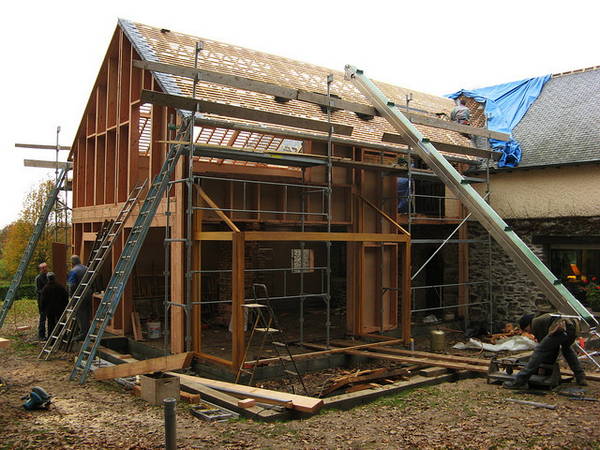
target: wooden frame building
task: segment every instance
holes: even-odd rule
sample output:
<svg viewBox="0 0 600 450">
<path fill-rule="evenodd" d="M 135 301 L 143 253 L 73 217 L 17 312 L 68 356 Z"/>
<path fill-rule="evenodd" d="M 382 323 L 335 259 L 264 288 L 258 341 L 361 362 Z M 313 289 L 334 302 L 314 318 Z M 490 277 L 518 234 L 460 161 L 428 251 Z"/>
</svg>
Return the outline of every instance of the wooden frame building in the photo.
<svg viewBox="0 0 600 450">
<path fill-rule="evenodd" d="M 345 316 L 344 332 L 355 335 L 396 331 L 407 344 L 411 336 L 411 235 L 403 228 L 407 216 L 398 209 L 398 177 L 406 177 L 409 170 L 415 179 L 436 180 L 432 172 L 412 166 L 411 153 L 402 140 L 339 72 L 222 43 L 120 20 L 103 62 L 68 158 L 73 162 L 73 241 L 76 253 L 86 257 L 103 221 L 115 217 L 132 188 L 158 173 L 185 111 L 196 111 L 192 168 L 182 159 L 175 169 L 174 181 L 155 218 L 109 331 L 130 336 L 132 332 L 132 312 L 143 312 L 145 321 L 167 324 L 171 353 L 193 350 L 208 360 L 236 370 L 246 357 L 244 302 L 252 297 L 253 283 L 268 284 L 272 297 L 305 299 L 326 295 L 328 335 L 332 274 L 344 280 L 339 291 Z M 494 155 L 473 146 L 464 133 L 484 137 L 501 137 L 486 129 L 463 126 L 440 117 L 454 106 L 449 99 L 413 92 L 405 113 L 459 167 L 464 169 Z M 222 317 L 221 336 L 226 336 L 229 356 L 219 355 L 203 345 L 215 317 Z M 445 208 L 445 212 L 420 216 L 422 224 L 456 224 L 466 213 L 460 208 Z M 400 103 L 409 91 L 379 82 L 379 86 Z M 126 237 L 120 236 L 113 249 L 112 264 L 116 263 Z M 192 190 L 182 180 L 191 172 L 195 180 Z M 186 241 L 190 236 L 191 260 L 186 260 Z M 197 42 L 203 42 L 194 68 Z M 103 277 L 107 282 L 112 267 L 105 267 Z M 166 317 L 162 306 L 164 297 L 169 301 Z M 125 234 L 136 216 L 134 211 L 125 228 Z M 191 222 L 185 220 L 192 204 Z M 467 261 L 463 245 L 461 261 Z"/>
</svg>

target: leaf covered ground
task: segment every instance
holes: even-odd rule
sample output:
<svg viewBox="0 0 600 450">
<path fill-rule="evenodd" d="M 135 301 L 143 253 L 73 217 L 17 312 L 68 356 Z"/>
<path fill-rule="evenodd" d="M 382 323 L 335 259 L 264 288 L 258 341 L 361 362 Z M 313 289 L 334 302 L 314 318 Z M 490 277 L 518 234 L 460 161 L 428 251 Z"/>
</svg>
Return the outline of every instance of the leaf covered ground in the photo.
<svg viewBox="0 0 600 450">
<path fill-rule="evenodd" d="M 188 405 L 180 403 L 177 410 L 179 448 L 340 448 L 344 449 L 417 448 L 600 448 L 600 429 L 598 422 L 600 402 L 575 401 L 551 392 L 543 396 L 506 391 L 495 385 L 488 385 L 482 377 L 407 391 L 347 411 L 325 410 L 309 419 L 272 423 L 262 423 L 243 419 L 225 423 L 205 423 L 191 416 Z M 91 381 L 83 386 L 67 381 L 72 362 L 66 358 L 50 361 L 38 361 L 37 356 L 40 346 L 35 340 L 34 328 L 17 336 L 10 319 L 0 335 L 13 339 L 13 344 L 9 350 L 0 350 L 0 376 L 8 386 L 0 388 L 0 448 L 159 448 L 164 444 L 162 408 L 149 405 L 114 383 Z M 23 410 L 21 397 L 29 392 L 33 386 L 42 386 L 55 397 L 51 410 L 30 412 Z M 539 409 L 507 402 L 508 397 L 557 405 L 557 410 Z M 587 397 L 600 397 L 600 383 L 594 383 L 587 390 Z"/>
</svg>

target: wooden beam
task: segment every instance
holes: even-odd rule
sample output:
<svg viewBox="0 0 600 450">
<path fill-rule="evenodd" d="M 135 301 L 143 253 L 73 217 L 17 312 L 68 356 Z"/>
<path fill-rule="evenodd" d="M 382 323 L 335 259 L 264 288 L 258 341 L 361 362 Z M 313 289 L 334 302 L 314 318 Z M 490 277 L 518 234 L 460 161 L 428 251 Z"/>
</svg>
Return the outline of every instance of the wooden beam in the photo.
<svg viewBox="0 0 600 450">
<path fill-rule="evenodd" d="M 440 151 L 458 154 L 474 156 L 484 158 L 490 158 L 494 160 L 499 160 L 502 155 L 501 152 L 492 151 L 470 147 L 463 146 L 437 141 L 431 141 L 432 144 Z M 382 142 L 387 142 L 407 145 L 407 141 L 402 136 L 398 134 L 385 132 L 382 137 Z M 443 121 L 447 123 L 456 123 L 454 122 L 449 122 Z"/>
<path fill-rule="evenodd" d="M 15 143 L 15 147 L 18 148 L 42 149 L 52 150 L 56 150 L 58 146 L 54 145 L 49 145 L 33 144 Z M 58 149 L 61 150 L 70 151 L 72 147 L 68 146 L 59 146 Z"/>
<path fill-rule="evenodd" d="M 312 413 L 316 413 L 323 405 L 323 400 L 321 399 L 275 391 L 237 384 L 220 381 L 176 373 L 168 373 L 171 375 L 178 376 L 181 380 L 186 381 L 196 382 L 213 389 L 236 395 L 240 395 L 246 398 L 253 398 L 262 402 L 267 401 L 276 402 L 282 404 L 290 404 L 293 409 L 303 412 Z"/>
<path fill-rule="evenodd" d="M 427 358 L 421 358 L 408 356 L 394 355 L 366 351 L 354 350 L 347 348 L 345 353 L 352 355 L 365 357 L 375 359 L 379 359 L 398 362 L 414 364 L 439 366 L 459 370 L 467 370 L 482 373 L 487 373 L 487 367 L 480 365 L 468 364 L 460 362 L 448 361 L 439 359 Z M 313 348 L 325 348 L 324 346 L 315 344 L 304 344 L 307 346 Z"/>
<path fill-rule="evenodd" d="M 95 379 L 100 380 L 128 377 L 132 376 L 152 373 L 162 371 L 183 369 L 189 367 L 194 356 L 193 352 L 183 353 L 144 360 L 106 367 L 100 368 L 94 371 L 94 375 Z"/>
<path fill-rule="evenodd" d="M 232 295 L 232 314 L 231 318 L 232 328 L 232 369 L 237 370 L 243 362 L 245 353 L 245 344 L 244 323 L 245 317 L 243 309 L 243 305 L 245 301 L 245 271 L 245 233 L 241 232 L 233 233 L 232 242 L 232 283 L 231 287 Z"/>
<path fill-rule="evenodd" d="M 233 232 L 205 232 L 203 231 L 199 232 L 195 231 L 193 235 L 193 240 L 204 241 L 231 241 L 233 238 Z"/>
<path fill-rule="evenodd" d="M 0 337 L 0 349 L 5 349 L 10 347 L 11 343 L 11 342 L 9 339 L 3 338 Z"/>
<path fill-rule="evenodd" d="M 43 168 L 56 169 L 54 168 L 63 169 L 72 169 L 73 166 L 71 162 L 61 162 L 60 160 L 57 164 L 55 161 L 37 160 L 28 159 L 24 159 L 24 166 L 27 167 Z"/>
<path fill-rule="evenodd" d="M 231 220 L 218 206 L 202 188 L 202 187 L 198 186 L 198 192 L 201 197 L 210 207 L 214 209 L 214 211 L 227 225 L 233 232 L 239 233 L 240 231 L 239 229 Z"/>
<path fill-rule="evenodd" d="M 310 241 L 325 242 L 329 241 L 352 242 L 405 242 L 411 238 L 405 235 L 389 233 L 354 233 L 332 232 L 286 232 L 264 231 L 250 231 L 245 233 L 245 239 L 249 241 Z"/>
<path fill-rule="evenodd" d="M 149 70 L 177 75 L 189 78 L 197 78 L 203 81 L 230 86 L 239 89 L 257 92 L 287 99 L 294 99 L 323 106 L 331 105 L 333 108 L 346 110 L 369 116 L 376 116 L 381 115 L 371 106 L 335 98 L 328 98 L 327 95 L 284 87 L 275 84 L 247 78 L 183 66 L 145 61 L 134 61 L 134 66 Z M 413 123 L 432 127 L 439 128 L 506 141 L 510 139 L 510 135 L 489 130 L 485 128 L 472 127 L 410 111 L 401 110 L 403 114 L 407 116 Z"/>
<path fill-rule="evenodd" d="M 344 353 L 345 350 L 352 349 L 362 349 L 374 347 L 378 347 L 403 343 L 402 339 L 389 340 L 391 341 L 362 344 L 347 348 L 332 348 L 328 349 L 323 345 L 317 347 L 326 349 L 321 351 L 298 354 L 293 356 L 294 360 L 310 359 L 316 357 L 324 356 L 337 353 Z M 280 362 L 281 358 L 270 358 L 266 359 L 262 359 L 258 361 L 248 361 L 244 364 L 249 367 L 258 362 L 262 364 L 268 364 L 272 362 Z M 304 347 L 311 348 L 315 348 L 315 345 L 311 344 L 303 344 Z"/>
<path fill-rule="evenodd" d="M 409 236 L 411 235 L 400 225 L 386 213 L 380 209 L 370 201 L 357 192 L 354 193 L 359 197 L 359 198 L 376 211 L 381 215 L 393 225 L 402 233 Z"/>
<path fill-rule="evenodd" d="M 215 114 L 220 116 L 236 118 L 264 123 L 269 123 L 296 128 L 310 129 L 316 131 L 327 132 L 329 129 L 329 124 L 324 121 L 275 113 L 259 110 L 203 100 L 194 99 L 190 97 L 172 95 L 146 90 L 142 90 L 141 103 L 151 103 L 155 105 L 167 106 L 182 110 L 193 111 L 197 108 L 204 113 Z M 333 131 L 336 134 L 348 136 L 352 134 L 353 127 L 347 125 L 332 123 Z"/>
</svg>

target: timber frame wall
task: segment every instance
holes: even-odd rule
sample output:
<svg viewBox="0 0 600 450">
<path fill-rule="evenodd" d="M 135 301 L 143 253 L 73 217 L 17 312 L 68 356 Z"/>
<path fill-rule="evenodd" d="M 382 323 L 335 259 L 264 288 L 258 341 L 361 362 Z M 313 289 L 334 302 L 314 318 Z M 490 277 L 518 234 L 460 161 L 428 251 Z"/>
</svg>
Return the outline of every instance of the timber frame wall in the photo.
<svg viewBox="0 0 600 450">
<path fill-rule="evenodd" d="M 324 233 L 325 220 L 306 220 L 307 231 L 253 231 L 244 225 L 260 223 L 275 230 L 299 225 L 299 218 L 292 214 L 276 217 L 265 214 L 211 214 L 195 210 L 193 223 L 194 255 L 191 268 L 184 268 L 184 242 L 172 242 L 170 254 L 170 297 L 173 302 L 185 303 L 185 272 L 201 269 L 200 242 L 210 240 L 232 242 L 232 362 L 205 354 L 204 358 L 237 370 L 242 360 L 245 348 L 242 304 L 247 295 L 244 291 L 244 243 L 254 241 L 342 241 L 347 243 L 347 332 L 360 335 L 400 328 L 406 344 L 410 339 L 411 302 L 410 297 L 410 236 L 398 225 L 396 176 L 384 176 L 381 168 L 364 168 L 369 164 L 398 158 L 396 153 L 346 144 L 333 144 L 333 155 L 364 165 L 334 167 L 332 174 L 333 204 L 331 219 L 336 232 Z M 84 113 L 70 156 L 73 162 L 73 240 L 75 252 L 87 258 L 86 242 L 92 242 L 103 220 L 114 218 L 131 190 L 138 184 L 158 173 L 167 149 L 166 141 L 172 134 L 169 125 L 180 122 L 176 110 L 167 106 L 143 105 L 141 100 L 142 90 L 162 92 L 152 72 L 134 66 L 133 61 L 141 59 L 122 30 L 117 27 Z M 258 165 L 241 166 L 217 164 L 205 159 L 195 158 L 193 170 L 195 174 L 326 186 L 326 168 L 322 166 L 296 170 Z M 173 211 L 170 220 L 172 238 L 184 238 L 186 194 L 184 183 L 177 183 L 169 192 Z M 134 308 L 131 278 L 108 331 L 126 334 L 132 333 L 131 314 Z M 206 188 L 206 195 L 217 207 L 225 210 L 237 208 L 233 182 L 221 181 Z M 185 321 L 183 308 L 171 308 L 170 316 L 171 353 L 184 352 Z M 261 193 L 257 188 L 253 203 L 268 202 L 282 205 L 292 201 L 284 191 L 272 188 Z M 201 352 L 200 304 L 192 307 L 191 335 L 193 351 Z M 327 155 L 327 145 L 321 140 L 303 139 L 303 154 Z M 166 198 L 161 205 L 151 227 L 165 227 Z M 112 268 L 116 263 L 126 236 L 115 240 L 112 256 Z M 180 160 L 175 170 L 175 178 L 184 178 L 186 161 Z M 142 134 L 147 123 L 151 130 L 149 141 L 141 148 Z M 193 279 L 193 297 L 198 298 L 200 279 Z M 128 232 L 136 216 L 135 210 L 125 226 L 124 234 Z M 228 225 L 231 220 L 241 227 L 237 231 Z M 194 196 L 194 202 L 211 204 Z"/>
</svg>

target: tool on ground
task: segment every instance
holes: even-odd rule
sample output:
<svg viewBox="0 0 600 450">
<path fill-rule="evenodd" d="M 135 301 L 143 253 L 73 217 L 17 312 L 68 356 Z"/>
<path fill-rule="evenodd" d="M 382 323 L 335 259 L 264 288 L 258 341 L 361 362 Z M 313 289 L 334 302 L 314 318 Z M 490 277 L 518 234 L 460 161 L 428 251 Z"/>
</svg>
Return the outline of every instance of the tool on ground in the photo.
<svg viewBox="0 0 600 450">
<path fill-rule="evenodd" d="M 488 383 L 509 381 L 513 381 L 517 372 L 526 365 L 528 357 L 522 358 L 512 358 L 493 358 L 490 362 L 487 374 L 487 379 Z M 531 376 L 528 382 L 530 387 L 540 387 L 548 389 L 552 389 L 558 386 L 561 382 L 560 368 L 557 362 L 550 364 L 541 364 L 537 373 Z"/>
<path fill-rule="evenodd" d="M 33 387 L 32 392 L 21 398 L 26 401 L 23 403 L 23 407 L 27 410 L 48 409 L 51 403 L 52 396 L 45 391 L 42 387 L 37 386 Z"/>
<path fill-rule="evenodd" d="M 115 240 L 119 237 L 127 219 L 140 197 L 147 183 L 147 180 L 141 185 L 137 186 L 132 190 L 115 219 L 104 223 L 102 228 L 98 234 L 93 248 L 90 254 L 88 267 L 50 336 L 39 354 L 38 358 L 47 360 L 51 354 L 61 347 L 68 348 L 71 341 L 76 323 L 77 312 L 86 297 L 92 294 L 94 283 L 108 257 L 111 253 Z"/>
<path fill-rule="evenodd" d="M 506 398 L 506 401 L 525 405 L 532 406 L 539 408 L 543 408 L 552 410 L 556 410 L 558 406 L 544 403 L 535 402 L 531 401 L 520 400 L 516 399 Z"/>
<path fill-rule="evenodd" d="M 191 407 L 190 411 L 193 416 L 210 422 L 224 422 L 233 419 L 239 418 L 239 414 L 206 401 L 202 401 L 200 405 Z"/>
<path fill-rule="evenodd" d="M 247 303 L 243 305 L 246 310 L 254 313 L 255 317 L 250 335 L 244 354 L 243 361 L 238 370 L 236 378 L 236 384 L 240 380 L 243 374 L 248 376 L 248 384 L 252 385 L 254 381 L 256 369 L 260 362 L 267 339 L 273 348 L 283 370 L 283 374 L 288 380 L 293 393 L 295 393 L 293 378 L 296 378 L 300 383 L 306 395 L 309 395 L 302 376 L 293 357 L 281 327 L 278 322 L 271 304 L 266 284 L 252 284 L 254 303 Z M 245 362 L 256 333 L 262 333 L 259 347 L 253 362 L 249 363 Z M 264 296 L 259 298 L 257 290 L 261 290 Z"/>
<path fill-rule="evenodd" d="M 512 229 L 471 185 L 469 180 L 459 173 L 451 164 L 411 122 L 402 112 L 401 108 L 388 98 L 362 71 L 348 64 L 345 68 L 345 75 L 372 104 L 397 132 L 403 135 L 406 144 L 415 150 L 417 154 L 454 194 L 479 222 L 522 270 L 538 287 L 554 307 L 564 314 L 572 314 L 582 318 L 589 325 L 591 334 L 600 337 L 596 327 L 600 325 L 592 313 L 580 303 L 566 287 L 516 234 Z M 594 355 L 585 354 L 599 368 L 600 363 L 594 359 Z"/>
<path fill-rule="evenodd" d="M 45 203 L 41 213 L 37 221 L 32 235 L 23 253 L 17 269 L 14 275 L 0 310 L 0 328 L 2 327 L 8 313 L 14 302 L 15 298 L 16 292 L 21 282 L 29 264 L 34 251 L 46 225 L 49 216 L 58 198 L 58 194 L 62 189 L 67 180 L 67 174 L 70 169 L 62 169 L 56 180 L 56 182 Z"/>
<path fill-rule="evenodd" d="M 149 188 L 138 215 L 116 264 L 111 278 L 108 284 L 103 298 L 100 302 L 97 311 L 81 348 L 74 367 L 70 376 L 71 381 L 79 378 L 80 384 L 85 382 L 105 330 L 116 311 L 128 280 L 156 212 L 169 183 L 174 168 L 179 158 L 185 150 L 184 144 L 171 144 L 160 171 L 156 176 Z M 183 123 L 176 140 L 180 140 L 182 135 L 193 131 L 194 116 L 189 116 Z"/>
</svg>

